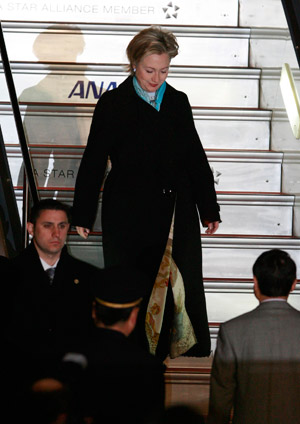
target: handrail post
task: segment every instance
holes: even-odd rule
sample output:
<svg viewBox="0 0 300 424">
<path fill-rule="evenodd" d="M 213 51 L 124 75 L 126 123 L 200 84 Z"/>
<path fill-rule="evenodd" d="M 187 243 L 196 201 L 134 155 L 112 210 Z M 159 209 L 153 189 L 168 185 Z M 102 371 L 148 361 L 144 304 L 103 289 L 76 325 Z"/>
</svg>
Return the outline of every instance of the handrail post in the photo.
<svg viewBox="0 0 300 424">
<path fill-rule="evenodd" d="M 27 226 L 29 207 L 29 190 L 28 183 L 25 170 L 24 169 L 23 186 L 23 193 L 22 214 L 22 221 L 23 225 L 22 230 L 22 244 L 24 248 L 27 247 L 28 243 L 28 237 Z"/>
</svg>

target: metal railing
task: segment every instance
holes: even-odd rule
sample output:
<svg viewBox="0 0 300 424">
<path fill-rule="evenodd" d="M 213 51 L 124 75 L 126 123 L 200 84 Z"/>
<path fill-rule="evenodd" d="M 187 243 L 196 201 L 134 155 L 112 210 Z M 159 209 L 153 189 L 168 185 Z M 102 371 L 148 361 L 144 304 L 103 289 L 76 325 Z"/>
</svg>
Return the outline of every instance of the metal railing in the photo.
<svg viewBox="0 0 300 424">
<path fill-rule="evenodd" d="M 1 255 L 9 257 L 13 256 L 21 250 L 23 245 L 23 237 L 21 223 L 16 200 L 15 194 L 10 171 L 5 148 L 2 132 L 0 126 L 0 218 L 1 224 L 0 235 Z"/>
<path fill-rule="evenodd" d="M 27 238 L 26 225 L 28 212 L 30 203 L 36 204 L 39 200 L 39 196 L 31 158 L 23 125 L 17 97 L 9 60 L 8 57 L 3 32 L 1 22 L 0 23 L 0 51 L 6 80 L 12 108 L 18 136 L 23 158 L 24 166 L 23 200 L 23 230 L 22 241 L 23 247 L 25 247 L 27 243 Z"/>
</svg>

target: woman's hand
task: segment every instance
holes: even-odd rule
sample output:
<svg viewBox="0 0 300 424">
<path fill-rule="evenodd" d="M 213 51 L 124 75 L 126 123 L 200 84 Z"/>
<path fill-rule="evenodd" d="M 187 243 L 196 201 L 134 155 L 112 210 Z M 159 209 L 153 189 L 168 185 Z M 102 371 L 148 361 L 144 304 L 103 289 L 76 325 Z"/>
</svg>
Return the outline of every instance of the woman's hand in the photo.
<svg viewBox="0 0 300 424">
<path fill-rule="evenodd" d="M 206 234 L 210 234 L 210 235 L 215 233 L 219 227 L 219 221 L 214 221 L 216 222 L 208 222 L 207 225 L 208 227 L 206 231 L 205 232 Z"/>
<path fill-rule="evenodd" d="M 82 227 L 80 227 L 76 226 L 77 233 L 82 237 L 85 239 L 87 239 L 90 232 L 90 229 Z"/>
</svg>

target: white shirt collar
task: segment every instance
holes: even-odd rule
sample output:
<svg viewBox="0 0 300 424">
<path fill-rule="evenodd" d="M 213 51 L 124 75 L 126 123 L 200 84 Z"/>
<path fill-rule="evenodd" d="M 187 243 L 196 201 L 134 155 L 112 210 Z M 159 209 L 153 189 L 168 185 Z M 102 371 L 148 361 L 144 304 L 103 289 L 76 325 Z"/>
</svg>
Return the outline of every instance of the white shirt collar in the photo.
<svg viewBox="0 0 300 424">
<path fill-rule="evenodd" d="M 59 259 L 52 265 L 50 265 L 47 263 L 40 257 L 40 260 L 44 270 L 45 271 L 50 268 L 56 268 L 57 264 L 59 260 Z"/>
<path fill-rule="evenodd" d="M 265 303 L 274 301 L 283 302 L 287 302 L 287 300 L 286 299 L 278 298 L 268 298 L 270 299 L 266 299 L 262 301 L 261 302 L 261 303 Z"/>
</svg>

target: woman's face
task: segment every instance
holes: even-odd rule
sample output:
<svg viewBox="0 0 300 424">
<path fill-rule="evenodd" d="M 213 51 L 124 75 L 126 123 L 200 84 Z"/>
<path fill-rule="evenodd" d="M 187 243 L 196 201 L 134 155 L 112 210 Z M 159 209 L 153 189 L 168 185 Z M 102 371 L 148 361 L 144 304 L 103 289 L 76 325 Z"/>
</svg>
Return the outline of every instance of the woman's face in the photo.
<svg viewBox="0 0 300 424">
<path fill-rule="evenodd" d="M 170 59 L 167 53 L 163 53 L 161 54 L 153 54 L 143 57 L 139 63 L 135 66 L 136 70 L 135 74 L 139 84 L 145 91 L 150 92 L 155 92 L 164 82 L 168 75 L 169 67 L 170 63 Z"/>
</svg>

